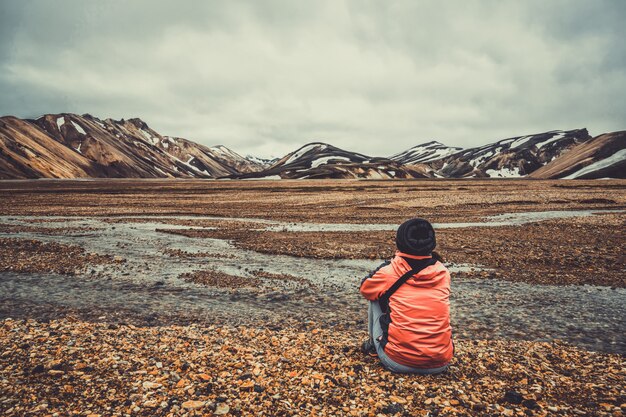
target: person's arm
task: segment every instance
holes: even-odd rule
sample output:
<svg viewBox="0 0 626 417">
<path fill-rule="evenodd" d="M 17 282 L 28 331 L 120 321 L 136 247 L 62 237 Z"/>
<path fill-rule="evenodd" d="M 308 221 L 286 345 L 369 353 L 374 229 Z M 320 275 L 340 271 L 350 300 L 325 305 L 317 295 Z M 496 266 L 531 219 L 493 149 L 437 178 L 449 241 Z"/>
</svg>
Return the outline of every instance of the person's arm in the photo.
<svg viewBox="0 0 626 417">
<path fill-rule="evenodd" d="M 385 269 L 390 265 L 390 261 L 386 261 L 362 280 L 360 288 L 361 294 L 367 299 L 371 301 L 378 300 L 393 283 L 391 281 L 388 274 Z"/>
<path fill-rule="evenodd" d="M 361 282 L 361 286 L 362 286 L 364 282 L 368 279 L 373 277 L 380 269 L 390 264 L 391 260 L 387 260 L 382 263 L 375 269 L 371 271 L 368 275 L 363 278 Z"/>
</svg>

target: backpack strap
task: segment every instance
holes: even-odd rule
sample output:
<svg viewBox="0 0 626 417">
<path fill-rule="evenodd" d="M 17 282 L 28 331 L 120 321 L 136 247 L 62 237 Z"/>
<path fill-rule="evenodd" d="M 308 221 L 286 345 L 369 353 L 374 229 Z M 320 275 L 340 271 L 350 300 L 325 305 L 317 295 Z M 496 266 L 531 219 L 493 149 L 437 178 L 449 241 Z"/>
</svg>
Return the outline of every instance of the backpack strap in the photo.
<svg viewBox="0 0 626 417">
<path fill-rule="evenodd" d="M 379 319 L 382 331 L 382 336 L 380 343 L 383 349 L 386 345 L 388 341 L 388 329 L 391 322 L 389 300 L 393 293 L 411 277 L 427 267 L 436 263 L 438 261 L 434 257 L 420 260 L 416 263 L 415 267 L 410 270 L 400 277 L 379 299 L 379 304 L 383 313 Z"/>
<path fill-rule="evenodd" d="M 379 301 L 381 308 L 384 313 L 389 313 L 389 299 L 396 291 L 400 287 L 410 278 L 421 271 L 429 266 L 433 265 L 438 261 L 433 258 L 426 258 L 428 259 L 419 260 L 416 266 L 401 276 L 380 298 Z"/>
</svg>

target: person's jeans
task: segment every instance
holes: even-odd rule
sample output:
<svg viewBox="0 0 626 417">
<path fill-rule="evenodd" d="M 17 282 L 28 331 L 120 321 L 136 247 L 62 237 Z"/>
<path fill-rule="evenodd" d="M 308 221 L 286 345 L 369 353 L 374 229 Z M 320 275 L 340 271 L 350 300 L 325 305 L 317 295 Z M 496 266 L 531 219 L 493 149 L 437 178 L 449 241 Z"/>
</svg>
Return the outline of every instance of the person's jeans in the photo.
<svg viewBox="0 0 626 417">
<path fill-rule="evenodd" d="M 374 343 L 377 353 L 382 365 L 391 372 L 398 373 L 410 373 L 427 375 L 440 373 L 445 371 L 448 367 L 447 365 L 436 368 L 415 368 L 400 364 L 392 360 L 385 352 L 380 342 L 383 332 L 380 322 L 380 318 L 383 314 L 380 305 L 378 301 L 370 301 L 368 309 L 368 332 Z"/>
</svg>

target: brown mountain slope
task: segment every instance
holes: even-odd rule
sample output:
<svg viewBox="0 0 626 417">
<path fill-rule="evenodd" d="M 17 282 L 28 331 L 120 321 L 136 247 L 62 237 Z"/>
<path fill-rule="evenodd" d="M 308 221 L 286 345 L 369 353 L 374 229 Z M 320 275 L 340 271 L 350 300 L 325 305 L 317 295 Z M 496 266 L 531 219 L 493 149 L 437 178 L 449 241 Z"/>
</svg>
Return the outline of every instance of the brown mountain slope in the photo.
<svg viewBox="0 0 626 417">
<path fill-rule="evenodd" d="M 260 165 L 250 161 L 224 146 L 220 145 L 213 147 L 208 147 L 180 137 L 162 136 L 147 126 L 141 119 L 135 118 L 127 121 L 122 120 L 118 122 L 108 119 L 106 123 L 112 123 L 124 130 L 124 135 L 130 135 L 144 139 L 148 139 L 149 143 L 162 150 L 167 154 L 174 157 L 185 165 L 190 166 L 197 171 L 210 173 L 214 178 L 235 173 L 243 173 L 259 171 L 264 168 Z"/>
<path fill-rule="evenodd" d="M 610 177 L 615 178 L 626 178 L 626 130 L 604 134 L 596 137 L 575 147 L 568 152 L 532 173 L 529 177 L 542 179 L 555 178 L 582 178 L 589 179 Z"/>
<path fill-rule="evenodd" d="M 176 176 L 175 167 L 162 150 L 150 145 L 138 134 L 127 129 L 126 121 L 116 122 L 109 119 L 104 122 L 88 116 L 80 116 L 72 114 L 60 114 L 58 115 L 45 115 L 33 122 L 41 128 L 58 142 L 63 144 L 88 159 L 94 168 L 97 177 L 157 177 Z"/>
<path fill-rule="evenodd" d="M 92 168 L 90 161 L 83 156 L 53 139 L 36 125 L 12 116 L 0 117 L 0 178 L 63 178 L 90 177 L 96 173 Z"/>
<path fill-rule="evenodd" d="M 222 146 L 211 148 L 180 138 L 174 138 L 160 135 L 140 119 L 121 120 L 117 121 L 112 119 L 101 120 L 92 116 L 63 113 L 45 115 L 35 120 L 23 120 L 9 116 L 1 118 L 0 133 L 0 178 L 64 178 L 89 177 L 112 178 L 116 177 L 133 178 L 164 178 L 168 177 L 193 178 L 214 178 L 262 169 L 261 165 L 250 161 Z"/>
</svg>

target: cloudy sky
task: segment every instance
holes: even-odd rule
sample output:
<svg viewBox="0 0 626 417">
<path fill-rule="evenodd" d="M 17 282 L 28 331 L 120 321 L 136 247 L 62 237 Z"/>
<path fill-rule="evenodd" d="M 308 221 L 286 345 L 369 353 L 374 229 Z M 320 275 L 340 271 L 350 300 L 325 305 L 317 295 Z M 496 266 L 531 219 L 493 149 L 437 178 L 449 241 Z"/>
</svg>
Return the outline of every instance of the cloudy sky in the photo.
<svg viewBox="0 0 626 417">
<path fill-rule="evenodd" d="M 223 144 L 242 154 L 278 157 L 309 141 L 326 141 L 343 148 L 382 157 L 434 138 L 450 145 L 468 147 L 507 137 L 550 130 L 587 127 L 592 135 L 626 128 L 626 1 L 571 0 L 531 1 L 295 1 L 124 1 L 0 0 L 0 113 L 26 117 L 63 112 L 90 113 L 101 118 L 140 117 L 160 133 L 188 138 L 207 145 Z"/>
</svg>

